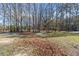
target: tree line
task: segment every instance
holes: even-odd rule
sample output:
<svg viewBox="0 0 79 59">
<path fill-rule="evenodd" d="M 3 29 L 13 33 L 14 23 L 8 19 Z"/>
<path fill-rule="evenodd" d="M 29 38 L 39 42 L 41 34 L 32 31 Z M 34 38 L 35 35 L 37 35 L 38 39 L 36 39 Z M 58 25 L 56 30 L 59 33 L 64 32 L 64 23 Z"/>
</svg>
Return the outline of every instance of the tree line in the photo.
<svg viewBox="0 0 79 59">
<path fill-rule="evenodd" d="M 0 6 L 0 30 L 4 32 L 6 31 L 13 32 L 19 32 L 26 31 L 30 32 L 30 31 L 34 32 L 47 31 L 45 32 L 56 31 L 75 31 L 79 30 L 79 4 L 77 3 L 1 3 Z"/>
</svg>

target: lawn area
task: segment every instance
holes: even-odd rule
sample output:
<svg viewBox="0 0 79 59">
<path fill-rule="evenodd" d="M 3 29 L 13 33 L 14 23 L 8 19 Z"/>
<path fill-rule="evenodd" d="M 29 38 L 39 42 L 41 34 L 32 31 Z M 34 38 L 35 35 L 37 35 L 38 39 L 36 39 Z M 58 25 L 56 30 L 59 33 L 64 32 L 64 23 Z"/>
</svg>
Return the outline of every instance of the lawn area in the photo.
<svg viewBox="0 0 79 59">
<path fill-rule="evenodd" d="M 43 56 L 43 55 L 47 56 L 46 55 L 50 56 L 51 55 L 55 55 L 56 56 L 61 55 L 65 56 L 66 55 L 72 55 L 70 56 L 74 55 L 78 55 L 79 57 L 79 34 L 77 33 L 63 32 L 59 32 L 45 33 L 46 32 L 40 33 L 24 33 L 26 32 L 19 34 L 21 33 L 4 33 L 0 34 L 0 55 L 6 56 L 6 55 L 10 56 L 11 55 L 17 56 L 18 55 L 22 55 L 20 56 L 25 55 L 25 56 L 30 55 L 35 55 L 35 56 L 39 55 Z"/>
</svg>

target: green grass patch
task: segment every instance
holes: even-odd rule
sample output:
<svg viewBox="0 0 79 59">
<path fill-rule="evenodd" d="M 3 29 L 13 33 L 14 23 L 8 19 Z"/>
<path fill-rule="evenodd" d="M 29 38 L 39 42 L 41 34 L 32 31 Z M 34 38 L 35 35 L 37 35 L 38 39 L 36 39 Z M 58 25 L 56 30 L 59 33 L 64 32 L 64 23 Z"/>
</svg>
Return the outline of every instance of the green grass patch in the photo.
<svg viewBox="0 0 79 59">
<path fill-rule="evenodd" d="M 13 53 L 13 47 L 10 45 L 0 45 L 0 56 L 11 56 Z"/>
<path fill-rule="evenodd" d="M 65 32 L 61 32 L 55 31 L 57 32 L 45 33 L 38 33 L 36 34 L 37 36 L 45 38 L 46 37 L 59 37 L 72 36 L 79 36 L 79 34 L 77 33 L 73 33 Z"/>
</svg>

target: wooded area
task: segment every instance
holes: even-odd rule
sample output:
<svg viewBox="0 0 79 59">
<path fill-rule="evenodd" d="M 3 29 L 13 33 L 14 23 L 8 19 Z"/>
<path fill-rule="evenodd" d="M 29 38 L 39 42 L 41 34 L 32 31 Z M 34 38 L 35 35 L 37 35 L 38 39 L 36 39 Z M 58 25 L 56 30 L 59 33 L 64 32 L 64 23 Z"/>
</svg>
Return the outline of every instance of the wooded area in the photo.
<svg viewBox="0 0 79 59">
<path fill-rule="evenodd" d="M 0 3 L 0 56 L 79 56 L 79 4 L 77 3 Z"/>
<path fill-rule="evenodd" d="M 79 4 L 71 3 L 73 4 L 65 3 L 60 3 L 62 4 L 58 3 L 22 3 L 24 4 L 20 3 L 1 3 L 0 6 L 0 31 L 3 32 L 8 32 L 6 31 L 13 32 L 19 32 L 26 31 L 37 32 L 44 31 L 48 32 L 53 31 L 78 31 L 79 29 Z"/>
</svg>

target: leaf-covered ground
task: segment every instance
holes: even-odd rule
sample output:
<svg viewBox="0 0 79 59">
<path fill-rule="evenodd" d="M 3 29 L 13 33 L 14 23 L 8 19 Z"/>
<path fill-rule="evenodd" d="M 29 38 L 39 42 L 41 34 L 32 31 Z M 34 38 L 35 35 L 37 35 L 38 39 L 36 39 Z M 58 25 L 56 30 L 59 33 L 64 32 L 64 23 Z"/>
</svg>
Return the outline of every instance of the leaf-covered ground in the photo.
<svg viewBox="0 0 79 59">
<path fill-rule="evenodd" d="M 6 55 L 10 56 L 14 55 L 13 56 L 21 55 L 19 56 L 28 56 L 32 55 L 37 56 L 52 56 L 50 55 L 55 56 L 53 55 L 57 56 L 62 55 L 62 56 L 73 55 L 78 55 L 79 57 L 79 34 L 78 33 L 76 34 L 64 32 L 59 32 L 45 33 L 32 33 L 26 32 L 28 33 L 24 32 L 22 33 L 1 33 L 0 36 L 0 55 L 6 56 Z"/>
</svg>

